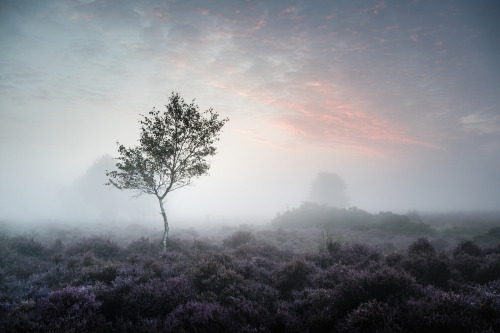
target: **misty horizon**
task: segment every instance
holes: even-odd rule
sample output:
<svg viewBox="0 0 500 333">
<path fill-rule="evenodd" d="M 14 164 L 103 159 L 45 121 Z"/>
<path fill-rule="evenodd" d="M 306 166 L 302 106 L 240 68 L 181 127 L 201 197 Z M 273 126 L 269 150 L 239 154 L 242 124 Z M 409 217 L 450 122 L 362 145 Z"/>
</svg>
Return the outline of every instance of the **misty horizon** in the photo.
<svg viewBox="0 0 500 333">
<path fill-rule="evenodd" d="M 282 3 L 217 1 L 211 3 L 154 1 L 146 3 L 83 0 L 42 2 L 23 0 L 2 2 L 0 6 L 0 168 L 0 222 L 27 222 L 49 221 L 82 223 L 96 221 L 160 223 L 161 219 L 155 198 L 131 198 L 133 193 L 105 188 L 105 171 L 117 156 L 116 140 L 128 146 L 137 145 L 139 115 L 164 106 L 171 91 L 178 91 L 187 102 L 194 99 L 203 111 L 210 108 L 231 120 L 223 130 L 208 175 L 195 180 L 193 185 L 168 195 L 166 209 L 173 226 L 215 223 L 268 223 L 279 213 L 311 200 L 347 208 L 354 207 L 373 213 L 388 211 L 404 214 L 413 210 L 423 213 L 452 212 L 498 212 L 500 208 L 500 86 L 499 7 L 496 1 L 473 3 L 467 1 L 357 2 L 332 3 L 327 1 Z M 321 172 L 337 175 L 344 193 L 330 203 L 311 195 L 312 184 Z"/>
</svg>

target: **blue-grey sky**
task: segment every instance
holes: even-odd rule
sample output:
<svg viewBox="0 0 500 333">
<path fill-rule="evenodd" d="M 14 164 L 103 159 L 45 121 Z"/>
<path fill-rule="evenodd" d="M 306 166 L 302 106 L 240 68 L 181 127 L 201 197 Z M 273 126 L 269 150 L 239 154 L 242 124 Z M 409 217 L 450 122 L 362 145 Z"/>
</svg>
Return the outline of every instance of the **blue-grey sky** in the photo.
<svg viewBox="0 0 500 333">
<path fill-rule="evenodd" d="M 351 206 L 372 211 L 499 209 L 500 201 L 500 6 L 498 1 L 223 1 L 3 0 L 0 8 L 0 219 L 57 216 L 62 187 L 73 186 L 98 158 L 106 154 L 116 155 L 116 140 L 131 146 L 137 142 L 139 115 L 165 104 L 171 91 L 177 91 L 188 101 L 195 99 L 202 110 L 211 107 L 225 117 L 229 117 L 208 177 L 200 178 L 191 189 L 174 194 L 168 204 L 175 218 L 242 215 L 271 216 L 308 198 L 311 183 L 318 172 L 335 172 L 345 181 Z"/>
</svg>

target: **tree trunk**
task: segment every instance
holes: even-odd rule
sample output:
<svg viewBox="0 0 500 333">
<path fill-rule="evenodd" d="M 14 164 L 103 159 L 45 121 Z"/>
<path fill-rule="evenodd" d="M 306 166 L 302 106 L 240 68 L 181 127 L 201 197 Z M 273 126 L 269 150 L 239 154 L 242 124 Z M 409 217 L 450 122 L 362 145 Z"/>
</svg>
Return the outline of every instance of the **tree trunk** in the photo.
<svg viewBox="0 0 500 333">
<path fill-rule="evenodd" d="M 169 229 L 168 222 L 164 207 L 162 199 L 158 198 L 159 200 L 161 210 L 162 218 L 163 216 L 164 225 L 163 244 L 163 252 L 166 252 L 166 250 L 168 235 Z"/>
</svg>

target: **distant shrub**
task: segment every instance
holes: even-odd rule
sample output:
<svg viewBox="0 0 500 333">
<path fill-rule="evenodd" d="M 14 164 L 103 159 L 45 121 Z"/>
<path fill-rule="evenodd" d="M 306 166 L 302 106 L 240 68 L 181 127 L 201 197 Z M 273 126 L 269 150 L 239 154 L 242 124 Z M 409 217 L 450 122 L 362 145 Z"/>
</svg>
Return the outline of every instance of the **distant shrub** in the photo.
<svg viewBox="0 0 500 333">
<path fill-rule="evenodd" d="M 226 246 L 230 247 L 235 248 L 242 245 L 247 243 L 253 239 L 253 235 L 251 232 L 247 231 L 237 231 L 225 239 L 223 241 L 223 245 Z"/>
<path fill-rule="evenodd" d="M 500 227 L 495 227 L 490 229 L 487 233 L 474 237 L 474 241 L 477 242 L 486 244 L 490 246 L 500 245 Z"/>
<path fill-rule="evenodd" d="M 100 259 L 108 260 L 113 258 L 118 259 L 122 252 L 122 248 L 118 244 L 111 240 L 99 237 L 94 237 L 92 238 L 84 239 L 68 246 L 65 251 L 66 255 L 75 256 L 82 255 L 88 252 L 92 252 L 94 255 Z"/>
<path fill-rule="evenodd" d="M 354 269 L 343 264 L 337 263 L 325 269 L 323 269 L 315 272 L 311 277 L 311 282 L 314 288 L 325 289 L 335 289 L 341 282 L 346 276 L 350 276 L 354 273 Z"/>
<path fill-rule="evenodd" d="M 141 238 L 130 243 L 125 249 L 125 250 L 129 256 L 133 255 L 140 256 L 153 256 L 159 254 L 161 250 L 161 242 L 152 242 L 147 238 L 141 237 Z"/>
<path fill-rule="evenodd" d="M 120 265 L 119 263 L 111 262 L 105 262 L 101 263 L 87 267 L 82 268 L 75 284 L 78 285 L 92 284 L 97 282 L 101 282 L 105 284 L 110 284 L 114 281 L 117 276 Z"/>
<path fill-rule="evenodd" d="M 367 266 L 372 263 L 377 262 L 381 259 L 381 255 L 377 251 L 370 247 L 366 245 L 357 243 L 351 243 L 353 244 L 348 244 L 343 247 L 339 259 L 341 263 L 348 265 L 354 265 L 357 267 L 362 268 Z"/>
<path fill-rule="evenodd" d="M 460 256 L 458 255 L 465 254 L 474 257 L 479 257 L 483 255 L 482 251 L 477 245 L 470 241 L 466 241 L 461 243 L 453 250 L 453 257 Z"/>
<path fill-rule="evenodd" d="M 278 214 L 273 220 L 272 222 L 275 226 L 284 227 L 318 227 L 341 226 L 357 226 L 369 223 L 373 220 L 373 216 L 365 211 L 355 208 L 346 209 L 317 204 L 312 202 L 304 202 L 301 206 Z"/>
<path fill-rule="evenodd" d="M 411 219 L 409 216 L 403 215 L 395 214 L 391 212 L 382 212 L 374 216 L 375 223 L 366 227 L 371 229 L 375 228 L 378 229 L 396 234 L 416 235 L 431 235 L 435 233 L 432 227 L 428 224 L 422 223 L 420 217 L 417 218 L 413 216 Z"/>
<path fill-rule="evenodd" d="M 48 270 L 52 263 L 35 256 L 22 255 L 18 254 L 11 254 L 5 261 L 4 265 L 0 266 L 4 271 L 5 276 L 12 275 L 19 279 L 25 279 L 29 278 L 33 274 L 37 274 L 42 273 Z"/>
<path fill-rule="evenodd" d="M 237 272 L 247 279 L 251 279 L 257 282 L 264 283 L 271 285 L 272 284 L 275 271 L 277 268 L 277 263 L 269 258 L 260 256 L 256 256 L 246 260 L 242 260 L 236 268 Z"/>
<path fill-rule="evenodd" d="M 327 250 L 331 255 L 335 255 L 341 252 L 342 246 L 339 241 L 331 241 L 327 243 L 326 248 L 327 246 Z"/>
<path fill-rule="evenodd" d="M 432 244 L 429 242 L 427 238 L 419 238 L 408 247 L 408 255 L 411 256 L 427 256 L 431 255 L 432 256 L 436 254 L 436 251 Z"/>
<path fill-rule="evenodd" d="M 48 254 L 48 248 L 44 245 L 38 241 L 34 240 L 33 238 L 29 239 L 25 237 L 20 236 L 14 238 L 10 240 L 11 248 L 21 255 L 37 257 L 42 257 Z"/>
<path fill-rule="evenodd" d="M 78 275 L 76 273 L 69 270 L 63 265 L 55 265 L 50 267 L 47 271 L 30 277 L 29 282 L 35 286 L 39 288 L 48 288 L 52 290 L 58 289 L 69 284 L 76 279 Z"/>
</svg>

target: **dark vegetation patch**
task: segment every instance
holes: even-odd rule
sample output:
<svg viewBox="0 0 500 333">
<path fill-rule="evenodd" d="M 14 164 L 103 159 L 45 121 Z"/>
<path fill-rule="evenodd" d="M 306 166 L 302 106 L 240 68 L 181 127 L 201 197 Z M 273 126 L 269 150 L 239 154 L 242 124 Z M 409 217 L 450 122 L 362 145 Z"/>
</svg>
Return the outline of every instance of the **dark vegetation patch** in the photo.
<svg viewBox="0 0 500 333">
<path fill-rule="evenodd" d="M 328 332 L 499 332 L 500 325 L 500 245 L 485 246 L 470 240 L 446 243 L 453 245 L 440 247 L 437 238 L 416 237 L 405 247 L 390 245 L 386 238 L 381 243 L 348 241 L 337 234 L 321 236 L 321 229 L 290 229 L 284 228 L 263 231 L 235 230 L 216 239 L 171 239 L 166 252 L 162 252 L 160 239 L 141 238 L 125 243 L 105 237 L 88 237 L 41 241 L 35 237 L 0 235 L 0 332 Z M 399 223 L 398 216 L 377 215 L 383 220 L 388 216 L 390 220 L 376 225 Z M 369 215 L 353 210 L 360 218 L 369 219 Z M 412 218 L 403 223 L 423 223 Z M 311 249 L 312 233 L 316 246 Z"/>
</svg>

